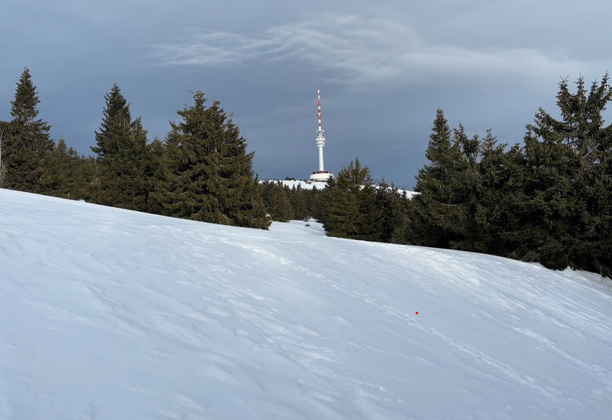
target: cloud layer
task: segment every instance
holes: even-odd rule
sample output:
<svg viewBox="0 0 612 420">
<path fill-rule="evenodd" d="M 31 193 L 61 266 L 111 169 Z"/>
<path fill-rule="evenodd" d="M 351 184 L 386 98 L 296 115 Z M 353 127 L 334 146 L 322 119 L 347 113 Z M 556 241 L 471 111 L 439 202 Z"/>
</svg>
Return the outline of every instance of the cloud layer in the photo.
<svg viewBox="0 0 612 420">
<path fill-rule="evenodd" d="M 174 42 L 154 45 L 152 54 L 158 65 L 175 66 L 195 66 L 218 67 L 259 65 L 263 62 L 275 62 L 291 60 L 312 70 L 330 70 L 342 76 L 337 79 L 345 82 L 382 81 L 434 72 L 439 74 L 453 72 L 462 74 L 488 72 L 518 74 L 548 73 L 556 69 L 571 70 L 579 69 L 582 64 L 571 59 L 560 48 L 548 54 L 531 48 L 490 47 L 477 49 L 457 44 L 429 42 L 410 26 L 387 19 L 371 19 L 355 16 L 329 14 L 292 24 L 275 26 L 253 35 L 189 28 L 185 30 L 182 38 Z"/>
</svg>

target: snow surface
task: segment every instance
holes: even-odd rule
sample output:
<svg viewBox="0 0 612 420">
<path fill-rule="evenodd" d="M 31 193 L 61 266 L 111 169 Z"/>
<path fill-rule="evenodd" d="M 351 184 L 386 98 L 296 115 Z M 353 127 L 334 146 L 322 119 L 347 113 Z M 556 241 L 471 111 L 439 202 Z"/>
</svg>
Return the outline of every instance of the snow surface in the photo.
<svg viewBox="0 0 612 420">
<path fill-rule="evenodd" d="M 607 281 L 589 273 L 549 271 L 538 265 L 470 253 L 327 238 L 318 223 L 273 224 L 270 232 L 192 222 L 0 189 L 0 420 L 268 419 L 612 419 L 612 294 Z"/>
<path fill-rule="evenodd" d="M 264 180 L 270 182 L 281 184 L 290 188 L 292 188 L 300 186 L 302 189 L 311 190 L 314 188 L 321 190 L 325 188 L 326 183 L 322 182 L 318 182 L 301 180 Z M 263 180 L 260 182 L 264 182 Z"/>
</svg>

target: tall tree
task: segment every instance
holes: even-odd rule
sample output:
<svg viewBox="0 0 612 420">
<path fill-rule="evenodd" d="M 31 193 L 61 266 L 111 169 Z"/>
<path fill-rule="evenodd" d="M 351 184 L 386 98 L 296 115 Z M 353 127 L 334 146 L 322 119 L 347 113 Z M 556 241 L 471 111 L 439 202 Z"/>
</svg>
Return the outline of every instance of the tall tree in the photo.
<svg viewBox="0 0 612 420">
<path fill-rule="evenodd" d="M 456 187 L 461 180 L 461 169 L 465 164 L 460 142 L 452 140 L 452 131 L 442 110 L 438 108 L 426 154 L 429 164 L 420 169 L 416 178 L 415 192 L 420 193 L 412 199 L 410 216 L 410 224 L 405 233 L 404 242 L 420 245 L 448 248 L 451 243 L 462 239 L 461 231 L 464 221 L 464 207 L 458 204 L 457 191 Z"/>
<path fill-rule="evenodd" d="M 588 92 L 583 78 L 578 78 L 576 94 L 570 93 L 566 79 L 560 83 L 557 104 L 561 113 L 561 120 L 556 119 L 542 109 L 536 114 L 534 123 L 527 126 L 528 131 L 525 137 L 525 151 L 527 180 L 523 188 L 525 199 L 517 211 L 524 219 L 521 229 L 515 232 L 516 248 L 513 252 L 517 258 L 539 261 L 547 267 L 560 269 L 568 266 L 596 271 L 608 275 L 612 274 L 612 195 L 612 174 L 610 170 L 610 146 L 612 142 L 612 125 L 604 126 L 603 113 L 612 96 L 606 73 L 601 83 L 594 82 Z"/>
<path fill-rule="evenodd" d="M 252 169 L 253 154 L 246 151 L 246 140 L 240 134 L 238 128 L 216 100 L 209 108 L 205 106 L 206 99 L 201 91 L 194 92 L 194 105 L 177 112 L 184 120 L 179 123 L 171 122 L 171 130 L 166 140 L 168 175 L 166 189 L 161 198 L 167 215 L 208 222 L 245 227 L 268 229 L 270 222 L 264 206 L 258 181 Z"/>
<path fill-rule="evenodd" d="M 12 119 L 5 127 L 2 143 L 2 160 L 5 172 L 4 185 L 7 188 L 37 193 L 49 193 L 52 181 L 52 174 L 50 168 L 50 159 L 54 144 L 49 135 L 50 125 L 38 118 L 38 106 L 40 102 L 28 68 L 25 68 L 16 87 L 15 98 L 11 103 L 11 113 Z"/>
<path fill-rule="evenodd" d="M 140 118 L 132 121 L 129 106 L 116 82 L 109 93 L 105 95 L 106 104 L 103 113 L 103 117 L 99 131 L 95 133 L 96 139 L 96 146 L 90 148 L 96 155 L 97 166 L 99 181 L 92 193 L 92 200 L 97 203 L 135 210 L 146 211 L 146 200 L 147 182 L 144 177 L 145 166 L 149 160 L 147 145 L 147 133 L 144 129 Z"/>
</svg>

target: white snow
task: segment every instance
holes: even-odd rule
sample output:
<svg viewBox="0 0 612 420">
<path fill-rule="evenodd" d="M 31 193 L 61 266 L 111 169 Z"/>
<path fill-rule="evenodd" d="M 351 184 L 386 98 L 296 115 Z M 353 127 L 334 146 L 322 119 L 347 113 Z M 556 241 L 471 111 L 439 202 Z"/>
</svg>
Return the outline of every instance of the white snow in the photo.
<svg viewBox="0 0 612 420">
<path fill-rule="evenodd" d="M 273 224 L 271 231 L 251 230 L 186 221 L 10 191 L 0 191 L 0 420 L 273 419 L 518 419 L 527 420 L 612 419 L 612 293 L 606 279 L 582 272 L 554 272 L 537 265 L 477 254 L 327 238 L 317 223 Z"/>
<path fill-rule="evenodd" d="M 265 181 L 275 183 L 292 188 L 300 186 L 302 189 L 311 190 L 314 188 L 321 190 L 325 188 L 326 183 L 322 182 L 318 182 L 301 180 L 267 180 Z"/>
</svg>

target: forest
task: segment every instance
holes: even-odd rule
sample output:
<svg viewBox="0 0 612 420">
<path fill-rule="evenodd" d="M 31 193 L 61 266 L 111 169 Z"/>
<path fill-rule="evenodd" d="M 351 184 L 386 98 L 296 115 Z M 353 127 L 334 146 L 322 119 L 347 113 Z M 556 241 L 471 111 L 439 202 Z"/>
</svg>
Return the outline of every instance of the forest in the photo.
<svg viewBox="0 0 612 420">
<path fill-rule="evenodd" d="M 342 238 L 470 251 L 539 263 L 551 269 L 577 268 L 612 277 L 612 125 L 605 125 L 603 114 L 612 96 L 608 74 L 589 85 L 580 77 L 571 91 L 568 80 L 561 80 L 556 98 L 560 119 L 539 108 L 520 142 L 500 145 L 490 129 L 483 136 L 467 134 L 462 124 L 451 129 L 442 109 L 436 111 L 426 153 L 427 163 L 416 175 L 415 195 L 411 197 L 383 179 L 374 181 L 367 166 L 356 157 L 326 184 L 314 189 L 290 188 L 274 181 L 260 181 L 253 170 L 254 153 L 247 151 L 247 141 L 219 100 L 208 101 L 200 90 L 193 93 L 193 103 L 176 112 L 180 120 L 171 123 L 166 138 L 150 140 L 140 118 L 133 118 L 127 100 L 116 83 L 104 97 L 105 105 L 99 129 L 92 134 L 91 156 L 80 155 L 62 139 L 51 139 L 49 123 L 38 117 L 40 100 L 29 69 L 25 68 L 16 86 L 10 117 L 0 123 L 0 187 L 168 216 L 248 228 L 268 229 L 272 221 L 316 220 L 322 223 L 327 235 Z"/>
</svg>

